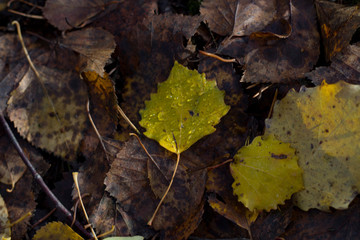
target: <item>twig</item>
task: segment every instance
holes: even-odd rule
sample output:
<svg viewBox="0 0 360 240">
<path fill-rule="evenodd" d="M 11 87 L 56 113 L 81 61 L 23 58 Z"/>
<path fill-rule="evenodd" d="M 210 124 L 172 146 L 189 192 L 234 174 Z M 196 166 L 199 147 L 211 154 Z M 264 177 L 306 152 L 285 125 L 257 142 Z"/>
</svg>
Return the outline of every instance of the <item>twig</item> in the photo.
<svg viewBox="0 0 360 240">
<path fill-rule="evenodd" d="M 35 19 L 39 19 L 41 20 L 46 19 L 43 16 L 30 14 L 23 13 L 15 10 L 10 9 L 6 10 L 11 13 L 12 13 L 22 16 Z"/>
<path fill-rule="evenodd" d="M 135 136 L 137 139 L 139 143 L 147 155 L 150 159 L 156 166 L 159 170 L 160 171 L 161 171 L 160 168 L 156 162 L 149 153 L 143 144 L 138 136 L 139 135 L 137 135 L 133 133 L 128 134 L 131 136 Z"/>
<path fill-rule="evenodd" d="M 180 159 L 180 153 L 177 153 L 177 159 L 176 163 L 171 180 L 169 185 L 160 201 L 158 205 L 151 218 L 147 224 L 150 226 L 151 226 L 163 202 L 169 191 L 171 187 L 176 174 Z"/>
<path fill-rule="evenodd" d="M 116 110 L 118 115 L 119 113 L 131 127 L 139 134 L 141 134 L 139 130 L 136 127 L 126 115 L 119 105 L 118 105 Z"/>
<path fill-rule="evenodd" d="M 9 126 L 2 112 L 0 114 L 0 121 L 4 129 L 21 158 L 29 170 L 32 174 L 35 180 L 40 186 L 45 193 L 55 205 L 55 207 L 61 211 L 65 215 L 67 219 L 71 222 L 73 218 L 71 214 L 65 207 L 58 199 L 48 187 L 41 176 L 36 170 L 27 157 L 21 147 Z M 92 238 L 91 234 L 84 229 L 82 225 L 78 222 L 76 222 L 75 225 L 82 234 L 88 238 Z"/>
<path fill-rule="evenodd" d="M 90 104 L 89 99 L 87 102 L 87 111 L 88 117 L 93 128 L 97 136 L 104 151 L 106 158 L 108 162 L 110 161 L 108 156 L 106 148 L 104 144 L 101 136 L 93 120 L 91 115 L 89 106 Z"/>
<path fill-rule="evenodd" d="M 53 214 L 56 210 L 56 208 L 53 208 L 50 212 L 43 217 L 41 219 L 31 226 L 31 230 L 32 229 L 45 220 Z"/>
<path fill-rule="evenodd" d="M 94 238 L 97 240 L 98 240 L 98 239 L 94 230 L 91 225 L 90 221 L 84 206 L 82 199 L 78 182 L 78 172 L 74 172 L 72 173 L 75 185 L 78 195 L 81 206 L 83 210 L 83 212 L 87 221 L 90 226 L 90 229 L 92 233 Z"/>
<path fill-rule="evenodd" d="M 203 55 L 211 57 L 226 63 L 235 63 L 237 62 L 236 59 L 225 59 L 215 54 L 210 53 L 200 50 L 199 49 L 199 53 L 203 54 Z"/>
<path fill-rule="evenodd" d="M 268 118 L 270 118 L 272 114 L 275 102 L 276 102 L 277 97 L 278 93 L 278 89 L 276 89 L 273 99 L 270 109 L 268 114 Z"/>
<path fill-rule="evenodd" d="M 228 163 L 233 162 L 233 159 L 229 159 L 225 161 L 216 165 L 212 166 L 211 166 L 207 168 L 209 171 L 215 169 L 224 165 Z"/>
</svg>

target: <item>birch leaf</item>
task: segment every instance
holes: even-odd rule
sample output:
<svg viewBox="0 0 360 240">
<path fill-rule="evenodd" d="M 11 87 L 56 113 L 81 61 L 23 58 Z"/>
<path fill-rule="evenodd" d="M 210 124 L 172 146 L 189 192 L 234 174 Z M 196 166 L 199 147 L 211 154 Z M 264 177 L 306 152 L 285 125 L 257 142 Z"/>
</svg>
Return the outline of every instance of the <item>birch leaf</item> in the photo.
<svg viewBox="0 0 360 240">
<path fill-rule="evenodd" d="M 291 148 L 289 144 L 279 141 L 272 135 L 261 137 L 256 137 L 251 144 L 240 149 L 234 157 L 235 161 L 230 165 L 232 174 L 235 180 L 233 184 L 234 193 L 237 195 L 239 200 L 251 211 L 257 210 L 258 211 L 264 210 L 269 211 L 272 209 L 276 209 L 278 204 L 284 204 L 285 200 L 290 198 L 293 193 L 299 191 L 303 188 L 302 177 L 302 172 L 297 163 L 298 158 L 295 154 L 295 149 Z"/>
<path fill-rule="evenodd" d="M 158 84 L 158 90 L 156 94 L 151 94 L 151 100 L 145 102 L 145 109 L 140 110 L 140 114 L 143 119 L 138 123 L 147 130 L 144 134 L 148 137 L 159 142 L 159 144 L 168 150 L 175 153 L 180 153 L 184 151 L 204 136 L 211 134 L 216 130 L 214 126 L 219 123 L 221 117 L 225 115 L 231 108 L 224 103 L 224 92 L 218 89 L 215 81 L 207 81 L 204 74 L 200 74 L 195 70 L 190 70 L 176 62 L 168 78 L 165 82 Z"/>
<path fill-rule="evenodd" d="M 320 86 L 313 88 L 304 88 L 299 92 L 291 91 L 288 95 L 275 105 L 272 119 L 267 120 L 266 133 L 273 133 L 280 141 L 288 142 L 298 150 L 299 164 L 304 171 L 304 190 L 294 195 L 295 204 L 303 210 L 314 208 L 327 211 L 331 207 L 338 209 L 345 209 L 358 193 L 360 185 L 360 176 L 359 172 L 360 166 L 359 157 L 360 128 L 359 130 L 360 113 L 359 109 L 360 105 L 360 87 L 340 81 L 335 84 L 328 84 L 324 83 Z"/>
</svg>

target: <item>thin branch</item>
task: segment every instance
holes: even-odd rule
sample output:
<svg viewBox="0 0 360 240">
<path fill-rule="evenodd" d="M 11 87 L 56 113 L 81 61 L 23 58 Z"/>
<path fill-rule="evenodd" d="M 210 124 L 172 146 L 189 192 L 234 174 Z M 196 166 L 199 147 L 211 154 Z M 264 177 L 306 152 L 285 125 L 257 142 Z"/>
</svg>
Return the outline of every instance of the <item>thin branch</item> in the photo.
<svg viewBox="0 0 360 240">
<path fill-rule="evenodd" d="M 87 102 L 87 111 L 88 117 L 93 128 L 97 136 L 104 151 L 106 158 L 108 162 L 110 161 L 108 156 L 106 148 L 104 144 L 101 136 L 93 120 L 91 115 L 89 106 L 90 104 L 89 99 Z"/>
<path fill-rule="evenodd" d="M 226 63 L 235 63 L 237 62 L 236 59 L 225 59 L 215 54 L 206 52 L 201 50 L 199 50 L 199 54 L 200 53 L 206 56 L 211 57 Z"/>
<path fill-rule="evenodd" d="M 35 180 L 50 199 L 55 205 L 55 207 L 61 211 L 65 215 L 67 219 L 71 222 L 73 218 L 70 212 L 65 207 L 58 199 L 48 187 L 41 176 L 36 170 L 27 157 L 21 147 L 9 126 L 3 114 L 4 113 L 0 113 L 0 121 L 4 129 L 21 158 L 29 170 L 32 174 Z M 82 234 L 88 238 L 92 238 L 91 234 L 85 230 L 81 224 L 77 221 L 75 225 Z"/>
<path fill-rule="evenodd" d="M 78 172 L 74 172 L 72 173 L 75 185 L 78 195 L 81 206 L 83 210 L 83 212 L 87 221 L 90 226 L 90 229 L 92 233 L 94 238 L 97 240 L 99 240 L 98 239 L 94 230 L 92 226 L 91 225 L 89 218 L 83 203 L 82 199 L 78 182 Z"/>
<path fill-rule="evenodd" d="M 151 218 L 147 224 L 150 226 L 151 226 L 161 206 L 169 191 L 171 187 L 176 174 L 180 159 L 180 153 L 177 153 L 177 159 L 173 174 L 169 185 L 160 201 L 158 205 Z"/>
<path fill-rule="evenodd" d="M 11 13 L 26 17 L 36 19 L 42 20 L 45 19 L 43 16 L 30 14 L 23 13 L 15 10 L 10 9 L 6 10 Z"/>
<path fill-rule="evenodd" d="M 124 111 L 122 110 L 120 106 L 117 106 L 117 112 L 118 116 L 120 114 L 131 127 L 139 134 L 141 134 L 139 130 L 136 127 L 126 115 Z"/>
</svg>

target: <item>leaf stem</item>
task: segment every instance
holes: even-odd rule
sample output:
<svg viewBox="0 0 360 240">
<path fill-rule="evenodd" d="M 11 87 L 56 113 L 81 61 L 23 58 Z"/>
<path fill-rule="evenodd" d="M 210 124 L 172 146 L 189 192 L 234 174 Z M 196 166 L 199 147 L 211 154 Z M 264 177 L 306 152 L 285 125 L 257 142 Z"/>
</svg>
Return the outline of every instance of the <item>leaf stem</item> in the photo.
<svg viewBox="0 0 360 240">
<path fill-rule="evenodd" d="M 21 158 L 25 164 L 32 174 L 35 180 L 50 199 L 55 205 L 57 209 L 61 209 L 60 210 L 66 217 L 71 222 L 73 218 L 71 214 L 65 207 L 58 199 L 48 187 L 41 176 L 36 170 L 27 157 L 21 147 L 9 126 L 2 112 L 0 114 L 0 121 L 4 129 Z M 92 235 L 84 229 L 82 225 L 77 221 L 76 220 L 75 225 L 82 234 L 88 238 L 92 238 Z"/>
<path fill-rule="evenodd" d="M 172 177 L 168 187 L 165 192 L 158 205 L 151 218 L 147 224 L 150 226 L 151 226 L 163 202 L 169 191 L 171 187 L 176 174 L 180 159 L 180 153 L 177 153 L 177 158 L 176 163 Z"/>
</svg>

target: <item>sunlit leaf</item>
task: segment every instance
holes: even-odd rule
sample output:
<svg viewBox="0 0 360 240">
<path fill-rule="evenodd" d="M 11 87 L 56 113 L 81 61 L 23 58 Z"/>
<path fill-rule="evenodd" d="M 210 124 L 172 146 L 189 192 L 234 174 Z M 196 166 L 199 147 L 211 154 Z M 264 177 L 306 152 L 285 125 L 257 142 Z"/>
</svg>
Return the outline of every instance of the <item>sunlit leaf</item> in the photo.
<svg viewBox="0 0 360 240">
<path fill-rule="evenodd" d="M 83 240 L 83 238 L 73 231 L 69 226 L 64 224 L 60 222 L 50 222 L 43 227 L 38 230 L 35 235 L 34 234 L 33 240 L 41 240 L 58 239 L 77 240 Z"/>
<path fill-rule="evenodd" d="M 0 238 L 3 240 L 10 240 L 11 238 L 11 233 L 9 225 L 8 215 L 8 211 L 4 201 L 0 194 Z"/>
<path fill-rule="evenodd" d="M 276 209 L 278 204 L 283 204 L 285 200 L 290 198 L 292 194 L 303 188 L 302 177 L 302 171 L 298 166 L 297 162 L 298 158 L 295 154 L 295 149 L 291 148 L 289 144 L 279 141 L 272 135 L 261 137 L 256 137 L 251 144 L 240 149 L 234 157 L 234 162 L 230 164 L 232 174 L 235 180 L 233 184 L 234 193 L 238 196 L 239 201 L 252 211 L 255 210 L 267 210 Z"/>
<path fill-rule="evenodd" d="M 304 190 L 294 195 L 295 204 L 305 211 L 311 208 L 317 208 L 323 210 L 327 210 L 331 207 L 338 209 L 345 209 L 358 193 L 360 185 L 360 163 L 359 159 L 360 139 L 360 110 L 360 86 L 348 84 L 341 81 L 335 84 L 328 84 L 324 83 L 320 86 L 313 88 L 304 88 L 299 92 L 292 91 L 283 99 L 275 105 L 272 119 L 267 120 L 267 126 L 266 133 L 272 133 L 282 141 L 290 143 L 292 147 L 296 148 L 300 166 L 304 171 Z"/>
<path fill-rule="evenodd" d="M 214 127 L 220 120 L 231 108 L 224 103 L 224 93 L 217 88 L 215 81 L 207 81 L 204 74 L 200 74 L 194 70 L 190 70 L 176 62 L 168 79 L 164 82 L 159 84 L 157 93 L 151 95 L 151 100 L 145 102 L 145 109 L 139 111 L 142 119 L 139 123 L 147 130 L 144 134 L 148 137 L 156 140 L 164 147 L 170 151 L 176 153 L 180 153 L 184 151 L 201 138 L 212 133 L 216 130 Z"/>
</svg>

